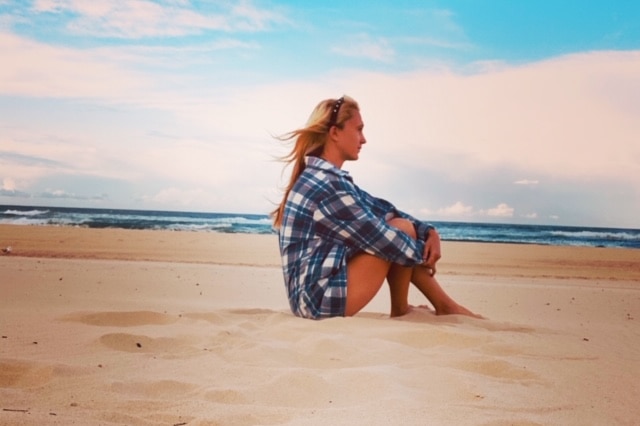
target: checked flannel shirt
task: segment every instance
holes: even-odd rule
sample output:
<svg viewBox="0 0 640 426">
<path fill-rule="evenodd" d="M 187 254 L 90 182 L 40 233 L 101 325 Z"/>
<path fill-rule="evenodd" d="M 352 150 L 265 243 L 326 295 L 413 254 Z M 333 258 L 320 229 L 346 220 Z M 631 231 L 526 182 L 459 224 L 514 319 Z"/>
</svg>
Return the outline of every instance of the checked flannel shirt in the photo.
<svg viewBox="0 0 640 426">
<path fill-rule="evenodd" d="M 424 240 L 432 226 L 396 209 L 391 203 L 372 196 L 355 185 L 347 172 L 318 157 L 308 156 L 305 168 L 288 195 L 279 233 L 279 240 L 285 283 L 292 312 L 301 317 L 317 319 L 327 317 L 344 315 L 347 289 L 347 261 L 359 252 L 365 252 L 405 266 L 414 266 L 423 262 Z M 406 234 L 388 225 L 387 220 L 393 217 L 406 218 L 413 223 L 419 238 L 415 240 Z"/>
</svg>

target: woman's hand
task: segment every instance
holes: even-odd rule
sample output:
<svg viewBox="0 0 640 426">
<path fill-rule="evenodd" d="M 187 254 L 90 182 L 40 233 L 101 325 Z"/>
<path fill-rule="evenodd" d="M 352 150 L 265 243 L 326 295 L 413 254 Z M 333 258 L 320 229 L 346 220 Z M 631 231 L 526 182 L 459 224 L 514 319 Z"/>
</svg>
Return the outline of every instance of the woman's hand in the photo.
<svg viewBox="0 0 640 426">
<path fill-rule="evenodd" d="M 428 233 L 428 237 L 425 243 L 425 246 L 423 254 L 423 263 L 422 265 L 430 270 L 430 274 L 431 276 L 435 275 L 436 271 L 436 262 L 441 258 L 441 254 L 440 239 L 439 235 L 435 229 L 430 229 Z"/>
</svg>

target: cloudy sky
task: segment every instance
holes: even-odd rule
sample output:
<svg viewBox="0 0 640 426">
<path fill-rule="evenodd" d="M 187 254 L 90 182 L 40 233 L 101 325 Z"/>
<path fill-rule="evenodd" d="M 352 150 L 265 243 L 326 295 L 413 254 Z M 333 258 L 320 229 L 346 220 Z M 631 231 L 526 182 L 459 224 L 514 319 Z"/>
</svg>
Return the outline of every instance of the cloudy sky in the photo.
<svg viewBox="0 0 640 426">
<path fill-rule="evenodd" d="M 640 228 L 640 2 L 603 0 L 381 1 L 335 1 L 43 0 L 0 0 L 0 204 L 98 207 L 252 213 L 268 213 L 279 200 L 283 165 L 275 160 L 289 148 L 272 137 L 303 125 L 317 101 L 347 93 L 360 103 L 367 141 L 358 162 L 344 164 L 361 187 L 426 220 L 606 226 Z"/>
</svg>

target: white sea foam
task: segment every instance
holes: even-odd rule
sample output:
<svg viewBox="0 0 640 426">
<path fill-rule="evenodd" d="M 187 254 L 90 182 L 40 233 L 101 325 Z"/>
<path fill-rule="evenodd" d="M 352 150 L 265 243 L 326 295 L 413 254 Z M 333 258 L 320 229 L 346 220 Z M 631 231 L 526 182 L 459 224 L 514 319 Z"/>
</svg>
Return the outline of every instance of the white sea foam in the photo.
<svg viewBox="0 0 640 426">
<path fill-rule="evenodd" d="M 18 210 L 10 209 L 3 212 L 4 215 L 21 216 L 36 216 L 45 214 L 49 213 L 49 210 L 30 210 L 24 211 Z"/>
<path fill-rule="evenodd" d="M 640 234 L 635 234 L 630 232 L 620 231 L 601 231 L 583 230 L 569 231 L 564 230 L 560 231 L 551 231 L 550 234 L 556 236 L 577 239 L 582 239 L 591 240 L 595 239 L 614 240 L 619 240 L 640 241 Z"/>
<path fill-rule="evenodd" d="M 267 214 L 248 214 L 160 211 L 43 207 L 0 206 L 0 224 L 32 225 L 75 226 L 95 228 L 112 228 L 234 233 L 263 234 L 274 233 L 271 220 Z M 443 240 L 460 241 L 586 246 L 598 246 L 640 248 L 640 230 L 632 229 L 599 228 L 570 226 L 526 225 L 490 223 L 434 222 Z"/>
</svg>

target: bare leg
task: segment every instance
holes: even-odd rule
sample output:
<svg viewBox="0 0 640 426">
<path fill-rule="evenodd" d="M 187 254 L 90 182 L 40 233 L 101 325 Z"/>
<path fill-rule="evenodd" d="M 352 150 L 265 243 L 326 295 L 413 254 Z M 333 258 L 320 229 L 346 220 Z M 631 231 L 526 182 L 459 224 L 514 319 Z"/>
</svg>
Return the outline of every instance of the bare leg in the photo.
<svg viewBox="0 0 640 426">
<path fill-rule="evenodd" d="M 351 316 L 356 314 L 370 302 L 380 289 L 386 277 L 389 284 L 391 300 L 391 309 L 390 313 L 392 317 L 404 315 L 409 312 L 408 296 L 410 281 L 416 286 L 434 306 L 437 315 L 459 314 L 482 318 L 455 302 L 440 286 L 434 277 L 429 274 L 429 270 L 421 266 L 409 267 L 394 264 L 372 255 L 362 253 L 355 256 L 347 263 L 347 297 L 345 315 Z M 404 219 L 394 218 L 387 223 L 406 233 L 413 238 L 417 238 L 412 223 Z"/>
<path fill-rule="evenodd" d="M 392 264 L 387 277 L 387 281 L 389 285 L 391 304 L 391 309 L 390 316 L 395 317 L 404 315 L 408 313 L 410 309 L 410 306 L 408 302 L 408 296 L 412 271 L 412 267 L 403 267 L 396 264 Z"/>
<path fill-rule="evenodd" d="M 404 315 L 409 312 L 408 295 L 410 280 L 433 305 L 437 315 L 458 314 L 479 318 L 483 318 L 456 302 L 445 292 L 434 277 L 430 275 L 428 269 L 420 266 L 412 267 L 403 267 L 396 264 L 392 264 L 380 258 L 363 253 L 356 256 L 348 262 L 347 283 L 347 296 L 345 316 L 354 316 L 370 302 L 380 289 L 386 277 L 389 284 L 391 299 L 391 310 L 390 315 L 394 317 Z"/>
<path fill-rule="evenodd" d="M 354 315 L 367 305 L 380 289 L 386 277 L 389 286 L 391 301 L 390 317 L 395 317 L 404 315 L 409 312 L 408 295 L 413 268 L 390 263 L 378 257 L 363 253 L 356 256 L 348 263 L 347 280 L 347 304 L 345 312 L 346 317 Z"/>
<path fill-rule="evenodd" d="M 390 268 L 390 263 L 382 259 L 366 253 L 362 253 L 353 257 L 347 264 L 347 298 L 346 303 L 345 316 L 351 316 L 356 314 L 370 302 L 380 289 L 385 278 Z"/>
<path fill-rule="evenodd" d="M 413 267 L 411 281 L 433 305 L 436 311 L 436 315 L 443 315 L 456 314 L 465 315 L 477 318 L 484 318 L 472 312 L 463 306 L 454 301 L 442 288 L 437 281 L 434 276 L 431 276 L 428 269 L 420 266 Z"/>
<path fill-rule="evenodd" d="M 396 264 L 391 264 L 386 278 L 389 286 L 391 301 L 391 309 L 390 316 L 395 317 L 404 315 L 408 313 L 410 309 L 408 301 L 408 296 L 413 267 L 406 267 Z M 402 231 L 414 239 L 416 238 L 416 233 L 413 224 L 405 219 L 399 218 L 393 218 L 387 222 L 392 226 Z"/>
</svg>

